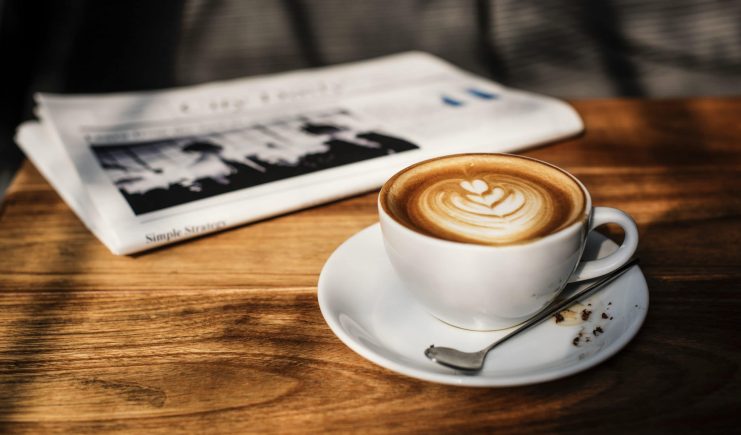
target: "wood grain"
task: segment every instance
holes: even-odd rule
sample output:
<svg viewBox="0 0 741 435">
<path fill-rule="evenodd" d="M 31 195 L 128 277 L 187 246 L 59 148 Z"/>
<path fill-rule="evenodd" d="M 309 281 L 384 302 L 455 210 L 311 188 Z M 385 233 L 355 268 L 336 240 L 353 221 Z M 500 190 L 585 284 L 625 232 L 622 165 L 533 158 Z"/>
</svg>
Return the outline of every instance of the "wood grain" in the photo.
<svg viewBox="0 0 741 435">
<path fill-rule="evenodd" d="M 91 235 L 29 163 L 25 165 L 11 187 L 0 213 L 0 322 L 0 433 L 75 433 L 404 432 L 573 432 L 577 433 L 680 432 L 726 433 L 735 430 L 741 398 L 738 339 L 741 281 L 741 98 L 655 101 L 594 100 L 574 102 L 588 129 L 582 137 L 526 152 L 571 170 L 589 186 L 596 204 L 620 207 L 636 217 L 641 237 L 640 254 L 651 292 L 651 305 L 644 328 L 622 352 L 594 369 L 558 381 L 517 388 L 487 389 L 456 388 L 414 380 L 368 363 L 342 344 L 326 326 L 316 303 L 316 280 L 326 258 L 344 239 L 376 221 L 375 192 L 132 257 L 114 257 Z"/>
</svg>

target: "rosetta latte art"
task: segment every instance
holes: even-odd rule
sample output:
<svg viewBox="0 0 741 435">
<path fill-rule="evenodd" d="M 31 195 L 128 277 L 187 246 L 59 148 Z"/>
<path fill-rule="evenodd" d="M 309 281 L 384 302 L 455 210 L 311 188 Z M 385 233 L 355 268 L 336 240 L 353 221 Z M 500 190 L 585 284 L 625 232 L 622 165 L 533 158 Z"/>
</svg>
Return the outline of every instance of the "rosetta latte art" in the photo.
<svg viewBox="0 0 741 435">
<path fill-rule="evenodd" d="M 410 205 L 414 210 L 410 215 L 415 224 L 434 234 L 454 234 L 459 238 L 491 244 L 502 244 L 513 243 L 527 239 L 553 223 L 554 198 L 543 187 L 526 179 L 499 174 L 495 175 L 483 175 L 473 179 L 463 179 L 449 178 L 434 182 L 420 189 Z"/>
</svg>

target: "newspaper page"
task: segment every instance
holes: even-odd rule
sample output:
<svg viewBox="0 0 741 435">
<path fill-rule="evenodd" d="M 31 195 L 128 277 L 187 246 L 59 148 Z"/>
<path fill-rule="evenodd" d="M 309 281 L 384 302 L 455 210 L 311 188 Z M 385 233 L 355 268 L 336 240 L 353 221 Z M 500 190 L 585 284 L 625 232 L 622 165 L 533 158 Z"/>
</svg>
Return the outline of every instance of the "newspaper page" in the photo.
<svg viewBox="0 0 741 435">
<path fill-rule="evenodd" d="M 151 92 L 67 96 L 44 94 L 37 95 L 39 121 L 21 125 L 17 139 L 23 150 L 87 226 L 114 254 L 129 254 L 378 188 L 387 178 L 404 166 L 435 156 L 466 152 L 510 152 L 576 134 L 584 129 L 580 118 L 568 104 L 555 99 L 511 89 L 461 70 L 427 53 L 411 52 L 351 64 Z"/>
</svg>

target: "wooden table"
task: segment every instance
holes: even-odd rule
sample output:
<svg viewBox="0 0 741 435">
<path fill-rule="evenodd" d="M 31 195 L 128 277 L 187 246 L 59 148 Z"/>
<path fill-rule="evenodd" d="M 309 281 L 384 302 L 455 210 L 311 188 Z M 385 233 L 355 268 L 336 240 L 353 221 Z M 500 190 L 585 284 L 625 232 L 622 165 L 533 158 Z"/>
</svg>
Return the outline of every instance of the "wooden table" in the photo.
<svg viewBox="0 0 741 435">
<path fill-rule="evenodd" d="M 491 430 L 526 433 L 562 431 L 585 432 L 667 431 L 730 432 L 736 429 L 741 405 L 739 327 L 741 276 L 741 98 L 656 101 L 628 100 L 593 100 L 573 103 L 586 121 L 586 135 L 525 153 L 567 168 L 584 181 L 597 204 L 616 206 L 630 213 L 638 221 L 641 237 L 639 252 L 650 289 L 651 305 L 643 329 L 623 351 L 596 368 L 561 380 L 519 388 L 485 389 L 450 387 L 415 380 L 374 365 L 351 351 L 332 334 L 321 316 L 316 299 L 316 281 L 324 261 L 343 240 L 377 220 L 374 192 L 133 257 L 114 257 L 86 229 L 30 164 L 26 164 L 9 190 L 0 218 L 0 433 L 175 432 L 413 432 Z"/>
</svg>

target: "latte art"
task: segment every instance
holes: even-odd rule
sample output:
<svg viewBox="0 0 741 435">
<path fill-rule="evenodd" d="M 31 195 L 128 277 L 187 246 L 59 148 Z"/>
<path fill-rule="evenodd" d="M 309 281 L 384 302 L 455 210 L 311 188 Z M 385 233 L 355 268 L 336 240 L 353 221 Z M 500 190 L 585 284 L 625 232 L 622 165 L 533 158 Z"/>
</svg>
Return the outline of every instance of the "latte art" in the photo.
<svg viewBox="0 0 741 435">
<path fill-rule="evenodd" d="M 410 216 L 412 223 L 427 227 L 434 233 L 452 233 L 464 238 L 487 243 L 503 243 L 510 240 L 516 240 L 551 220 L 549 210 L 553 210 L 552 199 L 540 186 L 507 176 L 484 175 L 474 180 L 447 179 L 431 184 L 420 191 L 414 200 L 417 206 Z"/>
<path fill-rule="evenodd" d="M 505 245 L 525 242 L 554 232 L 577 221 L 584 213 L 584 195 L 576 181 L 567 174 L 551 166 L 532 160 L 514 156 L 498 155 L 464 155 L 435 160 L 412 167 L 396 176 L 386 192 L 388 209 L 401 223 L 424 233 L 449 240 L 492 245 Z"/>
</svg>

